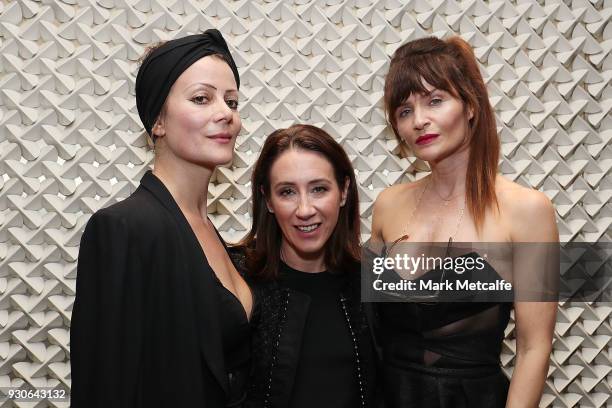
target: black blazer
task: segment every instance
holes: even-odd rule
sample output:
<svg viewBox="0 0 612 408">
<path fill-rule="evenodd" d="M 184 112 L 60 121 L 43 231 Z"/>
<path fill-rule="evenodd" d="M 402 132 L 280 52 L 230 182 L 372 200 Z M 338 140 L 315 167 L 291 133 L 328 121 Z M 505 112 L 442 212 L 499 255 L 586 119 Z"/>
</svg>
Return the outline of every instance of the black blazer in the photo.
<svg viewBox="0 0 612 408">
<path fill-rule="evenodd" d="M 74 408 L 224 407 L 229 386 L 224 361 L 220 329 L 218 304 L 214 299 L 213 274 L 199 243 L 182 212 L 162 182 L 149 171 L 143 176 L 139 188 L 127 199 L 95 213 L 88 222 L 81 240 L 78 262 L 76 298 L 73 309 L 70 338 L 71 356 L 71 397 Z"/>
<path fill-rule="evenodd" d="M 250 281 L 250 285 L 256 301 L 251 322 L 252 332 L 252 352 L 254 356 L 245 408 L 285 408 L 290 406 L 301 349 L 304 326 L 307 318 L 311 300 L 308 295 L 287 288 L 278 281 L 262 282 Z M 377 367 L 379 360 L 376 340 L 373 335 L 373 311 L 370 304 L 360 302 L 360 264 L 356 263 L 351 266 L 353 273 L 348 273 L 346 283 L 339 297 L 339 301 L 345 313 L 345 323 L 350 332 L 354 347 L 355 376 L 358 382 L 359 404 L 354 408 L 372 408 L 378 406 L 378 396 Z M 245 248 L 235 247 L 230 249 L 234 260 L 244 274 L 247 274 Z"/>
</svg>

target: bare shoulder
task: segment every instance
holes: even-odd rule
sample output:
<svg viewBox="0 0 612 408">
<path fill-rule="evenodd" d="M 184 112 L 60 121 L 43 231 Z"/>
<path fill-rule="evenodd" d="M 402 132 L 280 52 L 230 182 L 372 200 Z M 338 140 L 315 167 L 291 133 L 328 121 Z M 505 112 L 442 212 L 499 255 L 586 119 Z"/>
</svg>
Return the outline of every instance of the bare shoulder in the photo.
<svg viewBox="0 0 612 408">
<path fill-rule="evenodd" d="M 399 184 L 388 187 L 381 192 L 376 199 L 374 206 L 374 211 L 386 211 L 395 209 L 399 205 L 403 206 L 412 202 L 416 198 L 416 193 L 421 187 L 423 181 L 422 179 L 414 182 Z"/>
<path fill-rule="evenodd" d="M 394 185 L 383 190 L 378 196 L 373 206 L 372 221 L 372 238 L 375 240 L 383 240 L 389 232 L 390 226 L 397 223 L 398 217 L 403 212 L 402 209 L 410 205 L 416 198 L 416 191 L 420 191 L 419 187 L 422 183 L 422 179 L 417 182 Z"/>
<path fill-rule="evenodd" d="M 512 213 L 521 214 L 528 217 L 549 214 L 554 214 L 554 208 L 549 198 L 542 192 L 522 186 L 503 177 L 498 177 L 496 190 L 497 196 L 501 206 Z"/>
<path fill-rule="evenodd" d="M 513 241 L 554 240 L 558 233 L 556 226 L 555 209 L 550 199 L 543 193 L 537 190 L 527 188 L 500 176 L 497 180 L 496 192 L 502 214 L 510 219 L 511 233 L 513 237 Z"/>
</svg>

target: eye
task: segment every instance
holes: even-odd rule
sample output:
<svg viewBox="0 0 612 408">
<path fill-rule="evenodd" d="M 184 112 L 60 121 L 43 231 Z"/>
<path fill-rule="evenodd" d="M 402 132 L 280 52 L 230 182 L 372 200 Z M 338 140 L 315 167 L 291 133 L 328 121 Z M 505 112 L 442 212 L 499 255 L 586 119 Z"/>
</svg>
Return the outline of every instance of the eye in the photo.
<svg viewBox="0 0 612 408">
<path fill-rule="evenodd" d="M 324 186 L 317 186 L 312 189 L 313 194 L 314 193 L 323 193 L 329 190 Z"/>
<path fill-rule="evenodd" d="M 225 101 L 228 107 L 232 110 L 237 110 L 239 103 L 237 99 L 229 99 Z"/>
<path fill-rule="evenodd" d="M 204 95 L 199 95 L 194 97 L 190 100 L 194 103 L 200 105 L 202 105 L 208 102 L 209 100 L 208 96 Z"/>
<path fill-rule="evenodd" d="M 279 195 L 282 197 L 286 197 L 293 194 L 294 193 L 293 189 L 289 188 L 285 188 L 279 191 Z"/>
<path fill-rule="evenodd" d="M 405 107 L 406 108 L 401 108 L 398 113 L 398 117 L 401 118 L 403 118 L 410 114 L 413 111 L 409 108 Z"/>
<path fill-rule="evenodd" d="M 438 97 L 435 97 L 431 99 L 430 104 L 434 106 L 440 105 L 442 103 L 442 99 Z"/>
</svg>

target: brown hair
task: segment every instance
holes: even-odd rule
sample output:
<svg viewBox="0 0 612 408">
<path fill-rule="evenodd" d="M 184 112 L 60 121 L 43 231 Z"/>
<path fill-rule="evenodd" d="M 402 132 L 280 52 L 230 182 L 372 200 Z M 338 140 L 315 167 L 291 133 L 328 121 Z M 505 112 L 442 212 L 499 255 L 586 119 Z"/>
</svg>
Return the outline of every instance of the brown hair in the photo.
<svg viewBox="0 0 612 408">
<path fill-rule="evenodd" d="M 497 133 L 493 109 L 489 102 L 487 89 L 471 46 L 458 36 L 443 40 L 433 37 L 429 37 L 412 41 L 398 48 L 392 58 L 384 89 L 384 104 L 387 117 L 398 140 L 403 141 L 397 130 L 396 111 L 412 93 L 428 94 L 423 81 L 438 89 L 449 92 L 474 111 L 474 117 L 469 121 L 470 137 L 470 153 L 466 179 L 466 204 L 479 232 L 483 224 L 486 209 L 491 206 L 497 206 L 497 198 L 495 192 L 495 181 L 498 169 L 498 163 L 500 152 L 500 143 Z"/>
<path fill-rule="evenodd" d="M 310 125 L 294 125 L 288 128 L 276 130 L 266 139 L 254 168 L 251 181 L 253 210 L 253 220 L 251 229 L 239 245 L 246 248 L 248 273 L 259 280 L 272 280 L 277 278 L 280 265 L 280 253 L 282 238 L 282 233 L 274 215 L 267 210 L 266 198 L 270 196 L 270 170 L 274 163 L 284 152 L 293 149 L 315 152 L 327 159 L 332 166 L 338 187 L 342 190 L 348 179 L 349 183 L 345 204 L 340 209 L 337 225 L 326 244 L 325 265 L 330 272 L 343 272 L 354 269 L 350 265 L 360 260 L 360 224 L 357 186 L 353 167 L 344 149 L 324 130 Z"/>
</svg>

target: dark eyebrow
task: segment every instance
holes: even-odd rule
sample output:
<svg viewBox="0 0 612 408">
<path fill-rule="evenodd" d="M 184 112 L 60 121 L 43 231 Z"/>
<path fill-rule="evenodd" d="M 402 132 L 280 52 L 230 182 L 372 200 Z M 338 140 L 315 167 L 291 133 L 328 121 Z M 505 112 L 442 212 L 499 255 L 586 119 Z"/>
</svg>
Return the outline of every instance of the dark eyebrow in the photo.
<svg viewBox="0 0 612 408">
<path fill-rule="evenodd" d="M 217 90 L 218 89 L 214 86 L 210 84 L 203 82 L 197 82 L 188 86 L 188 88 L 189 88 L 193 87 L 197 85 L 202 86 L 213 89 L 213 90 Z"/>
<path fill-rule="evenodd" d="M 289 186 L 295 186 L 295 182 L 285 181 L 280 181 L 274 184 L 273 188 L 275 188 Z M 316 179 L 308 182 L 309 185 L 320 183 L 332 183 L 332 181 L 327 179 Z"/>
<path fill-rule="evenodd" d="M 314 184 L 323 182 L 327 183 L 331 183 L 333 181 L 326 179 L 322 178 L 320 179 L 316 179 L 309 182 L 309 184 Z"/>
<path fill-rule="evenodd" d="M 209 88 L 216 91 L 217 89 L 218 88 L 213 85 L 208 83 L 202 82 L 197 82 L 188 86 L 187 89 L 189 89 L 193 87 L 198 85 L 201 86 L 208 88 Z M 239 92 L 235 89 L 230 89 L 225 92 L 227 93 L 237 93 Z"/>
<path fill-rule="evenodd" d="M 442 92 L 447 92 L 443 90 L 437 88 L 433 88 L 429 91 L 427 91 L 423 93 L 417 93 L 419 94 L 427 97 L 437 91 Z M 409 97 L 407 97 L 398 105 L 398 109 L 399 108 L 409 105 L 409 103 L 408 101 Z M 412 95 L 412 94 L 413 93 L 409 94 Z"/>
<path fill-rule="evenodd" d="M 287 181 L 280 181 L 274 184 L 275 187 L 281 185 L 294 185 L 294 183 Z"/>
<path fill-rule="evenodd" d="M 424 96 L 429 96 L 435 92 L 438 91 L 443 91 L 435 87 L 430 90 L 426 90 L 426 92 L 420 94 Z"/>
</svg>

